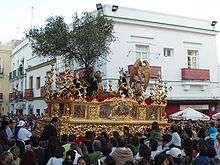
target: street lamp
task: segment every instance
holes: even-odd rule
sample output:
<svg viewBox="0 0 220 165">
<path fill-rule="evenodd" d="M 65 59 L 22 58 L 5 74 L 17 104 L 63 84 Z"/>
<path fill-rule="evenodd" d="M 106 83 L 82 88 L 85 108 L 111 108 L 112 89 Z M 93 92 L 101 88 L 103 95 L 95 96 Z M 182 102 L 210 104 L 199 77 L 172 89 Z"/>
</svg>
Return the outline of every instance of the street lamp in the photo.
<svg viewBox="0 0 220 165">
<path fill-rule="evenodd" d="M 99 11 L 103 9 L 103 7 L 101 3 L 97 4 L 96 5 L 97 11 Z"/>
<path fill-rule="evenodd" d="M 211 26 L 215 27 L 215 26 L 217 23 L 217 21 L 212 21 Z"/>
<path fill-rule="evenodd" d="M 113 5 L 112 8 L 112 12 L 116 12 L 118 10 L 118 6 L 117 5 Z"/>
</svg>

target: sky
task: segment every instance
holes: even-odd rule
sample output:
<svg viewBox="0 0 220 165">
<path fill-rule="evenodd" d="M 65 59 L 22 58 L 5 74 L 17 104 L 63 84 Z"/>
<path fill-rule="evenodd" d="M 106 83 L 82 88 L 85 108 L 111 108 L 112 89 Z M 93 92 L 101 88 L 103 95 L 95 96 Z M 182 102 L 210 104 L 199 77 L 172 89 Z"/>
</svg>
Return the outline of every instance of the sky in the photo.
<svg viewBox="0 0 220 165">
<path fill-rule="evenodd" d="M 70 23 L 72 15 L 76 12 L 91 11 L 96 9 L 96 3 L 108 4 L 134 8 L 147 10 L 160 12 L 170 14 L 185 16 L 195 18 L 210 20 L 218 20 L 218 29 L 220 29 L 220 0 L 0 0 L 0 41 L 3 42 L 9 41 L 13 39 L 20 39 L 25 36 L 25 32 L 32 26 L 40 26 L 44 24 L 46 19 L 50 16 L 55 15 L 60 15 L 64 16 L 67 23 Z"/>
</svg>

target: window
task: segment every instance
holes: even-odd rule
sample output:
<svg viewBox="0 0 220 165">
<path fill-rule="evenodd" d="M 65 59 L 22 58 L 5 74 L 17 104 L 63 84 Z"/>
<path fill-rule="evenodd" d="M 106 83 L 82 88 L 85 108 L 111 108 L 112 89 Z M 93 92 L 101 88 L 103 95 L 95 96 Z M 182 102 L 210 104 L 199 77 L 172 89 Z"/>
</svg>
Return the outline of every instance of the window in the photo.
<svg viewBox="0 0 220 165">
<path fill-rule="evenodd" d="M 194 69 L 198 67 L 198 54 L 199 54 L 198 50 L 187 50 L 187 56 L 188 68 L 193 68 L 191 69 L 195 68 Z"/>
<path fill-rule="evenodd" d="M 0 74 L 3 74 L 3 58 L 0 57 Z"/>
<path fill-rule="evenodd" d="M 17 60 L 17 69 L 19 66 L 19 60 Z"/>
<path fill-rule="evenodd" d="M 30 77 L 29 78 L 29 89 L 33 89 L 33 76 L 32 76 Z"/>
<path fill-rule="evenodd" d="M 136 45 L 136 59 L 140 59 L 139 58 L 143 60 L 144 59 L 149 59 L 150 58 L 149 55 L 149 46 L 147 45 Z"/>
<path fill-rule="evenodd" d="M 3 68 L 3 58 L 0 57 L 0 68 Z"/>
<path fill-rule="evenodd" d="M 40 115 L 40 109 L 36 109 L 37 116 L 38 115 Z"/>
<path fill-rule="evenodd" d="M 174 49 L 172 48 L 164 48 L 164 56 L 166 57 L 170 57 L 174 55 Z"/>
<path fill-rule="evenodd" d="M 37 77 L 36 80 L 36 89 L 40 89 L 40 77 Z"/>
<path fill-rule="evenodd" d="M 23 109 L 18 109 L 20 110 L 16 110 L 16 114 L 23 115 Z"/>
<path fill-rule="evenodd" d="M 29 114 L 33 115 L 31 114 L 33 114 L 33 109 L 31 109 L 33 108 L 29 109 Z"/>
<path fill-rule="evenodd" d="M 21 82 L 21 88 L 20 88 L 22 92 L 23 90 L 23 79 Z"/>
</svg>

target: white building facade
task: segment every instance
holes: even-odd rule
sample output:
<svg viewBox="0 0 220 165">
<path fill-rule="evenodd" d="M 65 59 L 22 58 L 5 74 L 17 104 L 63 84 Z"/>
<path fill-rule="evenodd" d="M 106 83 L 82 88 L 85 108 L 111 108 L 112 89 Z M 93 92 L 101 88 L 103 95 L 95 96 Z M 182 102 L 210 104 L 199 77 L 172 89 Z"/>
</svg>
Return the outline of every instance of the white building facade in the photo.
<svg viewBox="0 0 220 165">
<path fill-rule="evenodd" d="M 133 64 L 139 58 L 148 60 L 151 66 L 151 77 L 150 86 L 152 86 L 157 78 L 161 76 L 163 81 L 167 83 L 168 91 L 168 103 L 166 111 L 169 114 L 185 108 L 190 107 L 205 113 L 210 114 L 217 112 L 220 96 L 220 90 L 219 69 L 217 57 L 216 36 L 218 32 L 211 25 L 212 21 L 208 21 L 170 15 L 128 8 L 119 7 L 117 11 L 113 11 L 111 6 L 106 5 L 101 12 L 106 16 L 114 21 L 114 30 L 117 40 L 111 44 L 111 52 L 109 55 L 109 61 L 103 64 L 101 70 L 105 79 L 104 86 L 108 87 L 107 83 L 109 79 L 116 82 L 119 77 L 119 68 L 123 68 L 128 71 L 128 66 Z M 14 113 L 18 112 L 25 114 L 30 113 L 41 114 L 47 106 L 42 97 L 44 83 L 46 73 L 56 61 L 33 55 L 29 40 L 25 40 L 13 51 L 12 58 L 11 97 L 11 111 Z M 13 76 L 13 73 L 22 66 L 23 68 L 22 76 Z M 16 97 L 18 92 L 22 91 L 23 95 L 22 99 Z"/>
<path fill-rule="evenodd" d="M 118 77 L 118 72 L 119 67 L 128 68 L 128 66 L 134 63 L 137 58 L 147 59 L 151 66 L 152 79 L 150 84 L 154 83 L 154 79 L 161 75 L 163 81 L 167 83 L 168 91 L 168 98 L 167 113 L 169 114 L 188 107 L 191 107 L 207 114 L 215 113 L 218 109 L 218 102 L 220 97 L 219 70 L 217 55 L 216 37 L 218 32 L 211 25 L 212 21 L 208 21 L 158 13 L 128 8 L 119 7 L 117 11 L 112 11 L 112 7 L 107 5 L 108 6 L 103 6 L 103 14 L 114 20 L 114 29 L 117 40 L 111 46 L 110 62 L 105 64 L 106 77 L 114 79 Z"/>
<path fill-rule="evenodd" d="M 46 72 L 50 70 L 55 61 L 50 59 L 35 55 L 32 50 L 30 41 L 28 39 L 24 39 L 12 52 L 11 72 L 9 76 L 10 78 L 10 87 L 11 85 L 10 92 L 10 109 L 11 113 L 24 114 L 36 114 L 41 115 L 47 107 L 47 105 L 43 98 L 44 92 L 44 88 L 45 78 Z"/>
</svg>

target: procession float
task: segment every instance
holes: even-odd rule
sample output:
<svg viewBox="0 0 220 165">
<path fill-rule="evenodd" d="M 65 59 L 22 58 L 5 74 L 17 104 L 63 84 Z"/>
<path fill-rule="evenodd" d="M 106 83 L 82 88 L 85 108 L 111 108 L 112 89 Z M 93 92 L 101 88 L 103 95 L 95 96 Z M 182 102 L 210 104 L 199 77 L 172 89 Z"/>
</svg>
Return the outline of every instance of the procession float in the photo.
<svg viewBox="0 0 220 165">
<path fill-rule="evenodd" d="M 81 77 L 77 76 L 67 65 L 62 73 L 58 73 L 53 67 L 46 75 L 45 90 L 45 100 L 48 106 L 48 107 L 42 119 L 37 122 L 35 129 L 36 134 L 40 134 L 42 132 L 44 125 L 50 121 L 54 117 L 59 117 L 59 125 L 58 127 L 60 134 L 74 134 L 79 135 L 89 130 L 99 132 L 105 131 L 110 133 L 114 131 L 122 132 L 125 126 L 129 127 L 131 132 L 138 132 L 151 125 L 151 123 L 155 121 L 159 122 L 162 127 L 167 124 L 166 116 L 165 112 L 167 92 L 166 86 L 159 77 L 151 89 L 147 88 L 149 84 L 150 76 L 150 67 L 148 62 L 138 59 L 131 68 L 129 72 L 120 69 L 119 74 L 119 78 L 117 81 L 117 86 L 113 87 L 111 79 L 108 82 L 108 86 L 107 88 L 103 86 L 101 72 L 97 71 L 95 72 L 88 68 L 85 75 Z"/>
</svg>

